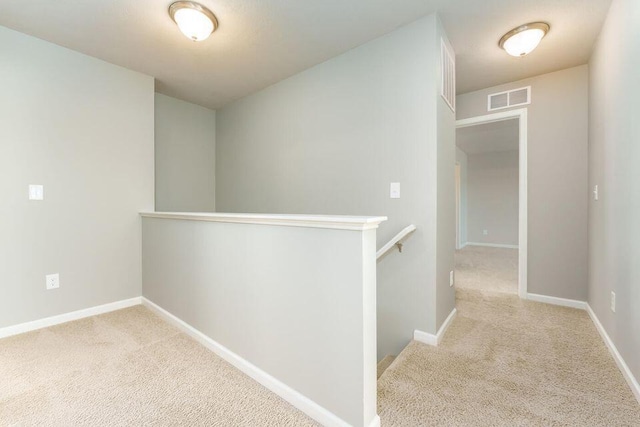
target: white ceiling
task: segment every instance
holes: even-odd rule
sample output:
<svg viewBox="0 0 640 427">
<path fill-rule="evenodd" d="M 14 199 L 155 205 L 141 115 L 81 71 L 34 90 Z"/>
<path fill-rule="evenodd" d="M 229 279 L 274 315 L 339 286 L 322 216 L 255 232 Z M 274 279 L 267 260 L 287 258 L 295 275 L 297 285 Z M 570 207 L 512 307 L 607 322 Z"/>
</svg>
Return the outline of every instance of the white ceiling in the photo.
<svg viewBox="0 0 640 427">
<path fill-rule="evenodd" d="M 445 2 L 440 11 L 449 37 L 456 50 L 457 82 L 457 93 L 464 93 L 571 67 L 587 63 L 612 0 L 475 0 Z M 498 42 L 504 33 L 522 24 L 536 21 L 545 21 L 552 27 L 535 52 L 518 59 L 508 55 L 498 47 Z"/>
<path fill-rule="evenodd" d="M 467 154 L 472 154 L 518 150 L 519 142 L 518 132 L 519 130 L 519 121 L 516 119 L 502 121 L 462 128 L 456 130 L 456 144 L 461 150 Z"/>
<path fill-rule="evenodd" d="M 267 86 L 384 34 L 438 9 L 457 54 L 458 94 L 576 65 L 586 62 L 611 0 L 394 0 L 198 0 L 216 13 L 221 26 L 208 40 L 198 43 L 191 42 L 181 34 L 167 13 L 171 0 L 1 0 L 0 5 L 0 24 L 130 69 L 156 77 L 156 91 L 212 108 L 216 108 Z M 503 33 L 520 24 L 543 19 L 551 24 L 552 30 L 537 51 L 524 58 L 511 58 L 497 47 L 498 40 Z"/>
</svg>

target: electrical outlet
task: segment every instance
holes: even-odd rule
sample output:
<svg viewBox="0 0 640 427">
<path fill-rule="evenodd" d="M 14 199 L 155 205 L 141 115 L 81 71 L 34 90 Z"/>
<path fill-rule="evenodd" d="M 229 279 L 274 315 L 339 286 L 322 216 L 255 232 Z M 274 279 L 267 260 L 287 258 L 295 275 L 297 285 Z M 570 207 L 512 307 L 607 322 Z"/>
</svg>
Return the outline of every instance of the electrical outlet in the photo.
<svg viewBox="0 0 640 427">
<path fill-rule="evenodd" d="M 453 286 L 454 284 L 454 271 L 450 271 L 450 286 Z"/>
<path fill-rule="evenodd" d="M 486 230 L 483 230 L 483 235 L 486 235 L 484 236 L 488 235 L 488 230 L 484 229 Z"/>
<path fill-rule="evenodd" d="M 611 292 L 611 311 L 615 313 L 616 309 L 616 296 L 615 292 Z"/>
<path fill-rule="evenodd" d="M 46 275 L 46 289 L 48 290 L 55 289 L 59 288 L 60 285 L 59 274 L 58 273 L 54 274 Z"/>
<path fill-rule="evenodd" d="M 43 185 L 29 185 L 29 200 L 44 200 L 44 194 Z"/>
</svg>

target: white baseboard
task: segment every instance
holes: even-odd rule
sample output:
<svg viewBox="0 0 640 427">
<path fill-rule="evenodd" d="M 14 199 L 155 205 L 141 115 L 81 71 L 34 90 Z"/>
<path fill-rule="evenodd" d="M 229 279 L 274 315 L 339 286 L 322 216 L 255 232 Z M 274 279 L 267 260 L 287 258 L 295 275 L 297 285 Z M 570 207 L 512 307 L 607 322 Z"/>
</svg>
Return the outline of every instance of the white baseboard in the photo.
<svg viewBox="0 0 640 427">
<path fill-rule="evenodd" d="M 437 336 L 423 331 L 418 330 L 414 330 L 414 334 L 413 339 L 416 341 L 426 344 L 434 346 L 438 346 L 437 340 Z"/>
<path fill-rule="evenodd" d="M 457 308 L 454 308 L 449 315 L 445 320 L 436 334 L 432 334 L 418 330 L 414 330 L 414 340 L 430 345 L 434 346 L 438 346 L 442 340 L 446 331 L 454 319 L 457 312 Z"/>
<path fill-rule="evenodd" d="M 545 303 L 555 305 L 573 308 L 585 310 L 587 309 L 587 302 L 583 301 L 568 299 L 536 294 L 528 293 L 527 295 L 527 299 L 532 301 Z"/>
<path fill-rule="evenodd" d="M 467 246 L 479 246 L 488 247 L 503 248 L 518 249 L 519 247 L 518 245 L 500 244 L 486 243 L 472 242 L 468 242 L 462 247 Z"/>
<path fill-rule="evenodd" d="M 640 403 L 640 385 L 628 366 L 618 351 L 615 345 L 609 336 L 601 323 L 589 305 L 587 304 L 586 309 L 600 335 L 605 343 L 628 384 L 639 403 Z"/>
<path fill-rule="evenodd" d="M 0 338 L 3 338 L 56 325 L 117 310 L 141 304 L 141 296 L 129 299 L 115 302 L 62 314 L 20 324 L 6 327 L 0 329 Z"/>
<path fill-rule="evenodd" d="M 331 412 L 246 360 L 174 315 L 147 299 L 143 297 L 142 304 L 156 313 L 168 322 L 174 325 L 204 346 L 279 396 L 315 420 L 325 426 L 347 427 L 349 424 Z M 371 427 L 379 426 L 379 420 L 374 419 L 371 423 Z"/>
</svg>

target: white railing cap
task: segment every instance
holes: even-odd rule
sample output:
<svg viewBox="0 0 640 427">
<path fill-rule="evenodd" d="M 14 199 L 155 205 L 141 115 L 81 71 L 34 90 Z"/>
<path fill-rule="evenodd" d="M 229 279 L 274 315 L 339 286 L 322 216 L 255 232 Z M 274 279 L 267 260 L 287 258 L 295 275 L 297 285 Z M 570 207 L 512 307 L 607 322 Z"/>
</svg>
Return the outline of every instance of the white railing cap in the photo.
<svg viewBox="0 0 640 427">
<path fill-rule="evenodd" d="M 141 212 L 140 215 L 146 218 L 154 218 L 184 220 L 216 222 L 270 225 L 315 228 L 320 228 L 350 230 L 365 230 L 377 228 L 379 224 L 387 219 L 387 217 L 381 216 L 354 216 L 332 215 L 313 215 L 279 214 L 237 213 L 217 213 L 195 212 Z"/>
</svg>

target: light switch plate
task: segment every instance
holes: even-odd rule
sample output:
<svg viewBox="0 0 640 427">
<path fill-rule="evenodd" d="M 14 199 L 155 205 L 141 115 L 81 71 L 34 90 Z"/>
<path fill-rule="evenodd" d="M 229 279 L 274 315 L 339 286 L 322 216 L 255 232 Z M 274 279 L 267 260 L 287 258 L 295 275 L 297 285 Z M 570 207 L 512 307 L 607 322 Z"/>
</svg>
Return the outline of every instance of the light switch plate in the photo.
<svg viewBox="0 0 640 427">
<path fill-rule="evenodd" d="M 29 200 L 43 200 L 44 198 L 44 194 L 43 185 L 29 185 Z"/>
<path fill-rule="evenodd" d="M 394 183 L 390 183 L 390 198 L 395 199 L 399 199 L 400 197 L 400 183 L 396 182 Z"/>
<path fill-rule="evenodd" d="M 593 194 L 594 200 L 597 201 L 599 200 L 599 190 L 598 185 L 595 185 L 594 187 Z"/>
</svg>

